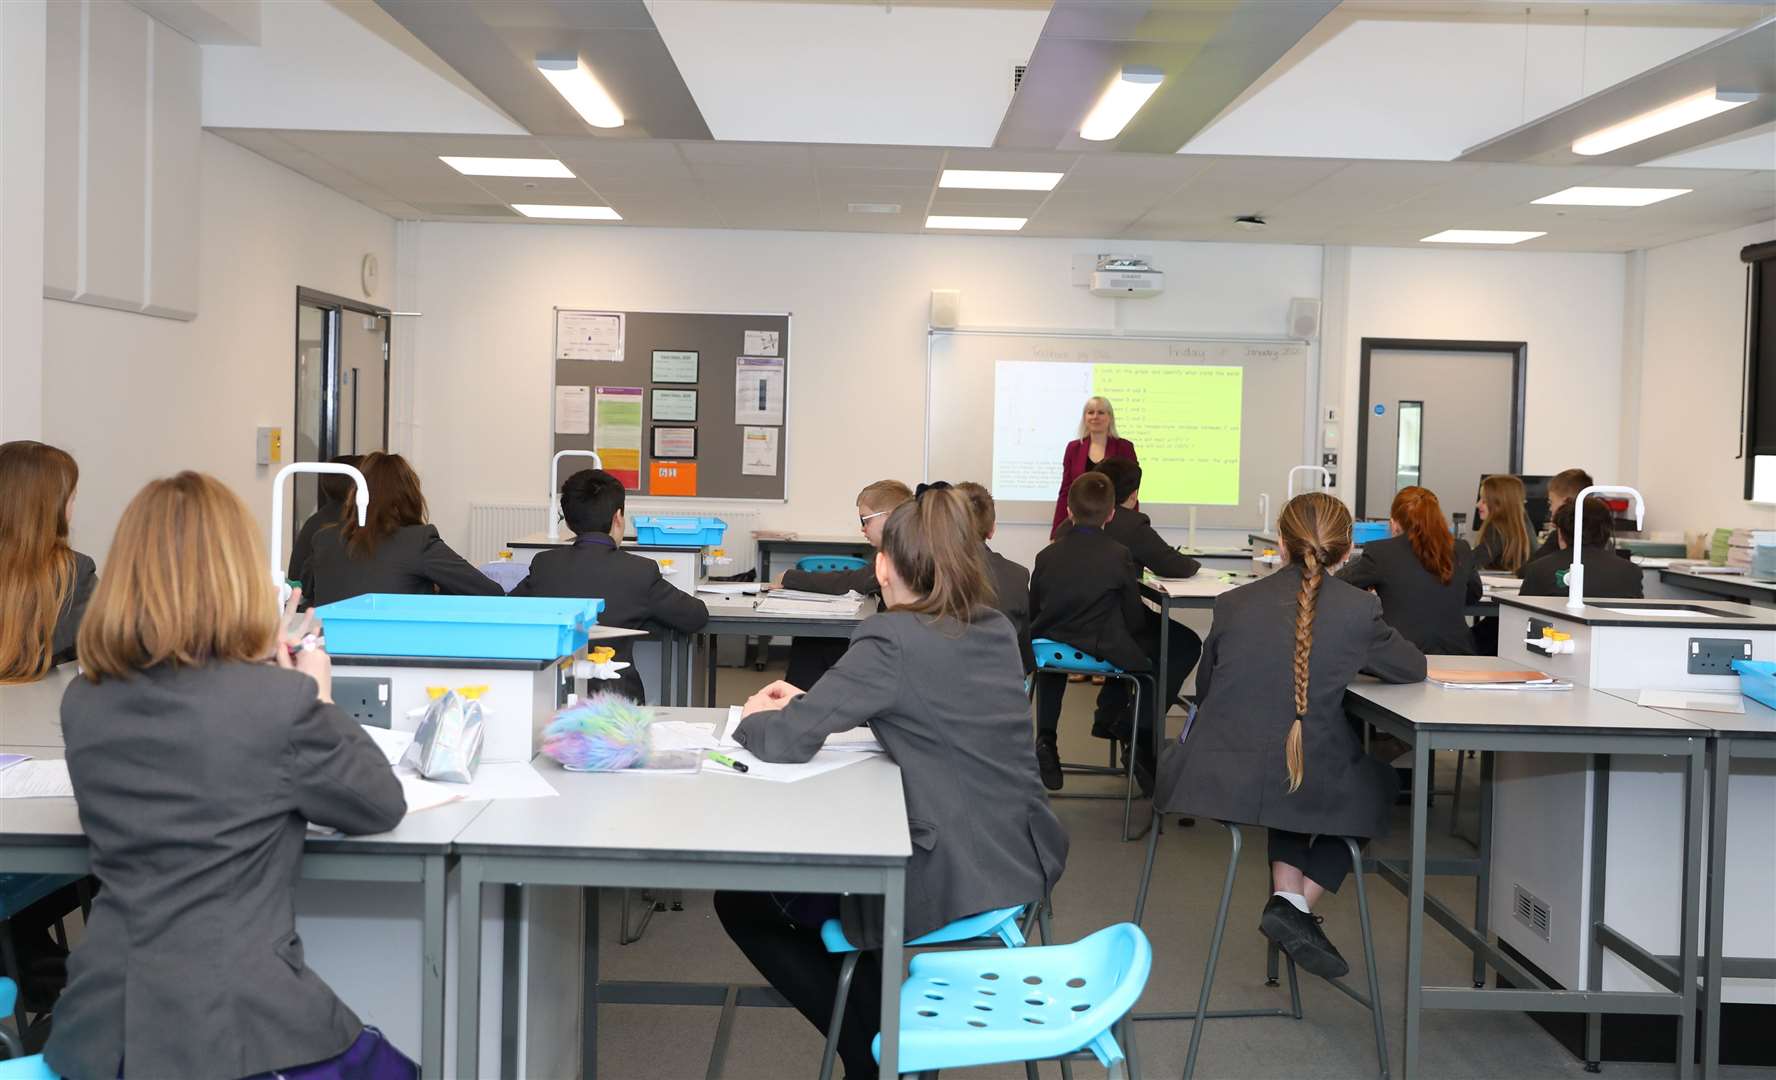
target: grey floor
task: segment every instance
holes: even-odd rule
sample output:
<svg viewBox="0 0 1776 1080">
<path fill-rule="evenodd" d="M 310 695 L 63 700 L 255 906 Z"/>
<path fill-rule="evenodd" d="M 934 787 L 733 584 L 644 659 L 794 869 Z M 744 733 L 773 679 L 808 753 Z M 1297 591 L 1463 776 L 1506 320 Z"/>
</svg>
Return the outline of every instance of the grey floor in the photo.
<svg viewBox="0 0 1776 1080">
<path fill-rule="evenodd" d="M 1304 1020 L 1262 1018 L 1209 1021 L 1196 1072 L 1203 1079 L 1362 1078 L 1377 1075 L 1371 1024 L 1367 1012 L 1323 982 L 1302 976 Z M 1138 1012 L 1194 1009 L 1226 859 L 1227 835 L 1218 827 L 1179 829 L 1173 823 L 1163 836 L 1144 928 L 1154 945 L 1154 967 Z M 1053 804 L 1072 839 L 1068 869 L 1054 895 L 1056 937 L 1066 942 L 1131 916 L 1145 844 L 1119 842 L 1121 802 L 1062 799 Z M 1436 1078 L 1586 1077 L 1582 1065 L 1526 1016 L 1514 1013 L 1426 1013 L 1420 1076 Z M 706 894 L 689 893 L 683 911 L 658 914 L 640 943 L 618 947 L 616 896 L 606 897 L 604 978 L 758 982 L 756 974 L 723 934 Z M 704 1076 L 720 1015 L 716 1008 L 605 1005 L 600 1012 L 600 1076 L 627 1079 L 695 1080 Z M 1214 1008 L 1287 1006 L 1287 989 L 1263 986 L 1265 950 L 1255 922 L 1269 890 L 1261 836 L 1245 849 L 1215 990 Z M 791 1009 L 747 1008 L 738 1013 L 723 1077 L 734 1080 L 814 1076 L 822 1044 L 817 1032 Z M 1368 878 L 1393 1074 L 1401 1068 L 1405 905 L 1397 890 Z M 1191 1026 L 1178 1022 L 1139 1024 L 1136 1029 L 1142 1075 L 1153 1078 L 1181 1075 Z M 1061 750 L 1067 761 L 1098 761 L 1105 745 L 1088 735 L 1092 687 L 1074 686 L 1066 696 Z M 1350 884 L 1321 906 L 1326 931 L 1352 962 L 1357 986 L 1363 978 L 1354 889 Z M 1427 930 L 1426 981 L 1463 986 L 1471 980 L 1469 956 L 1435 926 Z M 720 702 L 736 702 L 780 672 L 722 669 L 718 683 Z M 1433 879 L 1432 892 L 1459 910 L 1472 910 L 1472 879 Z M 1672 1065 L 1606 1064 L 1603 1076 L 1631 1080 L 1674 1075 Z M 1022 1066 L 970 1070 L 946 1075 L 1022 1078 Z M 1439 837 L 1448 830 L 1448 800 L 1439 798 L 1431 820 Z M 1104 779 L 1069 779 L 1069 789 L 1105 789 Z M 1768 1077 L 1768 1070 L 1726 1069 L 1723 1078 Z M 1077 1064 L 1080 1080 L 1104 1074 L 1093 1064 Z M 1453 758 L 1437 781 L 1440 788 L 1452 782 Z M 1047 1064 L 1042 1075 L 1058 1078 L 1058 1066 Z M 1445 838 L 1450 853 L 1468 848 Z M 1466 772 L 1471 797 L 1475 770 Z"/>
</svg>

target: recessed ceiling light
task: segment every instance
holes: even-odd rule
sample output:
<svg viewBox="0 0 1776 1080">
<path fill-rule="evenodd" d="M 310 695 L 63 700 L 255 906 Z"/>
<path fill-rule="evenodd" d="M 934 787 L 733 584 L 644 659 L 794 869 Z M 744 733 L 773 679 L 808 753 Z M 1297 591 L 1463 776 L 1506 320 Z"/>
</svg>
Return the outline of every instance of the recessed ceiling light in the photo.
<svg viewBox="0 0 1776 1080">
<path fill-rule="evenodd" d="M 572 179 L 575 175 L 560 161 L 555 159 L 448 156 L 440 156 L 439 160 L 460 173 L 472 176 L 546 178 Z"/>
<path fill-rule="evenodd" d="M 847 210 L 851 213 L 876 214 L 899 214 L 903 207 L 899 204 L 867 202 L 861 203 L 847 203 Z"/>
<path fill-rule="evenodd" d="M 1559 205 L 1641 207 L 1692 192 L 1693 189 L 1574 186 L 1532 201 L 1536 204 Z"/>
<path fill-rule="evenodd" d="M 623 113 L 587 65 L 576 55 L 540 55 L 535 59 L 538 70 L 589 125 L 599 128 L 618 128 L 624 124 Z"/>
<path fill-rule="evenodd" d="M 939 187 L 947 188 L 1040 191 L 1051 191 L 1065 174 L 1058 172 L 1013 171 L 954 169 L 945 169 L 940 178 Z"/>
<path fill-rule="evenodd" d="M 1525 231 L 1470 229 L 1448 229 L 1423 238 L 1420 242 L 1435 243 L 1499 244 L 1514 244 L 1538 237 L 1547 235 L 1545 231 Z"/>
<path fill-rule="evenodd" d="M 1027 223 L 1027 218 L 1018 217 L 945 215 L 932 215 L 927 217 L 926 228 L 949 229 L 1015 231 L 1019 230 Z"/>
<path fill-rule="evenodd" d="M 1120 70 L 1118 77 L 1103 94 L 1087 116 L 1080 129 L 1080 138 L 1092 141 L 1105 141 L 1116 137 L 1157 90 L 1163 80 L 1163 74 L 1159 69 L 1150 67 L 1126 66 Z"/>
<path fill-rule="evenodd" d="M 511 204 L 514 210 L 528 217 L 585 220 L 604 220 L 613 221 L 622 220 L 620 216 L 611 206 L 568 205 L 525 204 Z"/>
<path fill-rule="evenodd" d="M 1644 113 L 1576 140 L 1571 147 L 1574 153 L 1586 156 L 1601 155 L 1707 118 L 1748 103 L 1756 98 L 1757 94 L 1721 92 L 1714 87 Z"/>
</svg>

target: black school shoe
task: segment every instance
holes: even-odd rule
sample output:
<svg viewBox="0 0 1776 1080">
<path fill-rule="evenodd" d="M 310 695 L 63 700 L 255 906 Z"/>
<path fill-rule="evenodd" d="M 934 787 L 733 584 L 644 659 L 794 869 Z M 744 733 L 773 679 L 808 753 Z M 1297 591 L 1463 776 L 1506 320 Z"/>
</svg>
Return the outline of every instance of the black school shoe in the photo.
<svg viewBox="0 0 1776 1080">
<path fill-rule="evenodd" d="M 1341 978 L 1349 973 L 1349 965 L 1321 930 L 1322 918 L 1300 910 L 1287 899 L 1273 894 L 1263 910 L 1260 923 L 1261 933 L 1277 945 L 1303 970 L 1326 979 Z"/>
<path fill-rule="evenodd" d="M 1056 736 L 1052 734 L 1038 736 L 1036 744 L 1036 755 L 1040 778 L 1045 788 L 1050 791 L 1059 791 L 1063 785 L 1063 774 L 1058 752 Z"/>
</svg>

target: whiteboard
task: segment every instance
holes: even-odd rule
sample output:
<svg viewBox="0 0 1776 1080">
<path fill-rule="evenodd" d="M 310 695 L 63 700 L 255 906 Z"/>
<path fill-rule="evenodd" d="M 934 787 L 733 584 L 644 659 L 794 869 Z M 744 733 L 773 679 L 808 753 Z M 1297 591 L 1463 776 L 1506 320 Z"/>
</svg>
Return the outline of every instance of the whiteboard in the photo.
<svg viewBox="0 0 1776 1080">
<path fill-rule="evenodd" d="M 1195 504 L 1199 528 L 1250 529 L 1264 525 L 1258 496 L 1268 495 L 1273 508 L 1281 506 L 1291 466 L 1318 460 L 1312 452 L 1317 347 L 1302 341 L 1103 335 L 1064 331 L 932 331 L 928 337 L 926 479 L 973 480 L 993 486 L 995 413 L 1010 401 L 1030 419 L 1019 435 L 1052 443 L 1052 493 L 1041 499 L 1029 498 L 1031 484 L 1022 484 L 1023 498 L 996 497 L 1000 523 L 1047 525 L 1051 522 L 1066 442 L 1076 436 L 1085 393 L 1056 393 L 1047 387 L 1067 387 L 1069 379 L 1031 380 L 996 394 L 996 371 L 1032 371 L 1025 364 L 1052 364 L 1073 372 L 1081 364 L 1148 364 L 1241 369 L 1238 490 L 1221 494 L 1222 505 Z M 1192 503 L 1155 501 L 1143 495 L 1142 508 L 1158 526 L 1181 527 L 1188 525 Z M 1118 411 L 1119 429 L 1126 411 Z"/>
</svg>

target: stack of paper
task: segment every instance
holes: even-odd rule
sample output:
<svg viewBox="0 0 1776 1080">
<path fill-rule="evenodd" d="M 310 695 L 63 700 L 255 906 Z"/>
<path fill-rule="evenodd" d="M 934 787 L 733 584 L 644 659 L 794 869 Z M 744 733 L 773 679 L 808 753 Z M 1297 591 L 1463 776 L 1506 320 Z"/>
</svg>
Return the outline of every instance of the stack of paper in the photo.
<svg viewBox="0 0 1776 1080">
<path fill-rule="evenodd" d="M 1556 679 L 1543 672 L 1532 669 L 1501 671 L 1438 668 L 1434 667 L 1427 670 L 1427 681 L 1444 688 L 1453 689 L 1522 690 L 1571 690 L 1573 683 Z"/>
<path fill-rule="evenodd" d="M 13 798 L 45 798 L 72 797 L 74 793 L 64 759 L 21 760 L 0 771 L 0 799 Z"/>
<path fill-rule="evenodd" d="M 756 594 L 761 586 L 756 582 L 702 582 L 697 587 L 697 593 L 726 596 L 739 596 Z"/>
<path fill-rule="evenodd" d="M 829 616 L 837 618 L 855 616 L 861 611 L 863 599 L 856 591 L 834 596 L 795 590 L 774 590 L 757 603 L 755 610 L 763 614 Z"/>
</svg>

